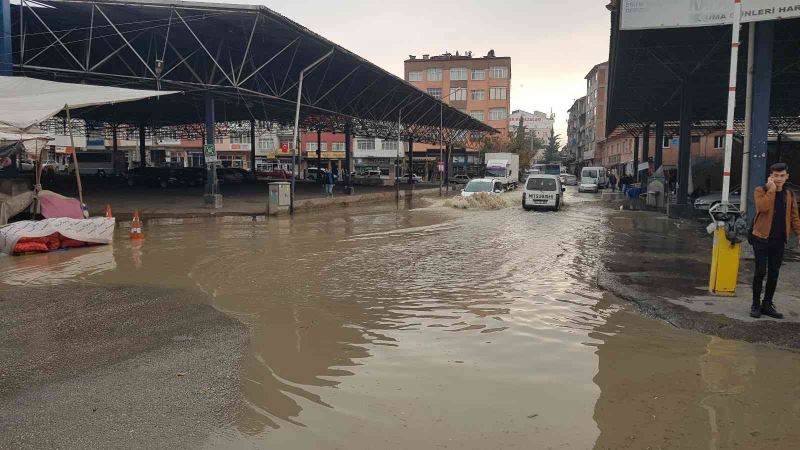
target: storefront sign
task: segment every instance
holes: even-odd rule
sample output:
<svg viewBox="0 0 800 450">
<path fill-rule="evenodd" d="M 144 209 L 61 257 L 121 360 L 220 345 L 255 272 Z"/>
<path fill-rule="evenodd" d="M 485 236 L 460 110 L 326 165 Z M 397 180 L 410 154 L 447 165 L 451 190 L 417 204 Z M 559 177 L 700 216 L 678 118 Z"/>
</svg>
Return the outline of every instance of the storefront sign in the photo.
<svg viewBox="0 0 800 450">
<path fill-rule="evenodd" d="M 345 153 L 343 152 L 325 151 L 320 152 L 320 157 L 323 159 L 344 159 Z M 307 158 L 313 159 L 317 157 L 316 151 L 307 151 Z"/>
<path fill-rule="evenodd" d="M 439 173 L 444 173 L 444 163 L 442 162 L 438 162 L 437 164 L 437 168 Z"/>
<path fill-rule="evenodd" d="M 626 30 L 688 27 L 733 24 L 734 1 L 730 0 L 622 0 L 620 4 L 621 20 L 619 29 Z M 800 0 L 742 0 L 742 10 L 741 23 L 800 17 Z"/>
<path fill-rule="evenodd" d="M 217 162 L 217 156 L 215 146 L 214 144 L 205 144 L 203 147 L 204 154 L 206 163 L 210 163 Z"/>
<path fill-rule="evenodd" d="M 230 144 L 230 149 L 233 150 L 249 151 L 250 149 L 250 144 Z"/>
</svg>

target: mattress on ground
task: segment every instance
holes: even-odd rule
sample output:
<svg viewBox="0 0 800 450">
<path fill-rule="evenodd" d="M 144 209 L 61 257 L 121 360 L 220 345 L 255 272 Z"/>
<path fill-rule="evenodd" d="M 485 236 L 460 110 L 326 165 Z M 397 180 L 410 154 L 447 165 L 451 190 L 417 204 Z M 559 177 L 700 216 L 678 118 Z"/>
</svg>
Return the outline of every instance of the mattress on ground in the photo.
<svg viewBox="0 0 800 450">
<path fill-rule="evenodd" d="M 38 221 L 22 221 L 13 223 L 0 228 L 0 252 L 7 254 L 13 254 L 18 241 L 23 238 L 23 242 L 32 238 L 45 238 L 58 234 L 58 240 L 72 242 L 76 241 L 94 244 L 107 244 L 112 242 L 115 223 L 114 218 L 97 217 L 99 218 L 82 219 L 62 218 L 46 219 Z"/>
</svg>

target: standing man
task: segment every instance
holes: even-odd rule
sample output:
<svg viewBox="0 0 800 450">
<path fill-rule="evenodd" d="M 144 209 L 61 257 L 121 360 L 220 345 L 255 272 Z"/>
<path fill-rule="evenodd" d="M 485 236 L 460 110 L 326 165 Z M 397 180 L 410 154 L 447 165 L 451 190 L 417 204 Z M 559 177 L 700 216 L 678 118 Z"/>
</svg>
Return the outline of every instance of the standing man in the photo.
<svg viewBox="0 0 800 450">
<path fill-rule="evenodd" d="M 333 196 L 333 189 L 335 182 L 334 177 L 332 171 L 325 170 L 323 174 L 323 180 L 325 187 L 325 192 L 327 196 Z"/>
<path fill-rule="evenodd" d="M 758 319 L 762 314 L 781 320 L 784 316 L 775 309 L 773 299 L 777 284 L 785 247 L 791 230 L 800 239 L 800 223 L 796 195 L 784 188 L 785 184 L 789 177 L 787 164 L 778 162 L 770 167 L 770 175 L 765 186 L 756 187 L 754 195 L 756 214 L 752 231 L 752 243 L 755 255 L 755 273 L 753 283 L 753 299 L 750 316 Z M 761 301 L 762 284 L 766 274 L 767 278 L 763 302 Z"/>
</svg>

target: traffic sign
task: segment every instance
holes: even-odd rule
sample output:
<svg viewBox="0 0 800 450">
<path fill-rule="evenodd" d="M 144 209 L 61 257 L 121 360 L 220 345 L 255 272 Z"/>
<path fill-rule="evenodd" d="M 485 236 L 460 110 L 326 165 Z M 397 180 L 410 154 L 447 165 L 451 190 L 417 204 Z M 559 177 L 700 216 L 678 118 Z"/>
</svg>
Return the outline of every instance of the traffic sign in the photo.
<svg viewBox="0 0 800 450">
<path fill-rule="evenodd" d="M 214 144 L 205 144 L 203 147 L 204 154 L 206 163 L 213 163 L 217 161 L 217 156 Z"/>
</svg>

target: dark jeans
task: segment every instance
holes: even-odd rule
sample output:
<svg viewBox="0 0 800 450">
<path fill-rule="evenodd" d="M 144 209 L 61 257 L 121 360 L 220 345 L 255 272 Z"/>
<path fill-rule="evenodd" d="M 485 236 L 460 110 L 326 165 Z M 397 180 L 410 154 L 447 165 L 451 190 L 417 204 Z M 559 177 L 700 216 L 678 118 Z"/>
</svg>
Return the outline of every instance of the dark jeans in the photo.
<svg viewBox="0 0 800 450">
<path fill-rule="evenodd" d="M 755 257 L 755 272 L 753 282 L 753 306 L 758 305 L 761 295 L 763 282 L 765 275 L 767 278 L 763 305 L 767 306 L 772 303 L 774 294 L 776 289 L 780 270 L 784 254 L 785 243 L 783 241 L 769 240 L 764 240 L 754 237 L 753 240 L 753 246 Z"/>
</svg>

